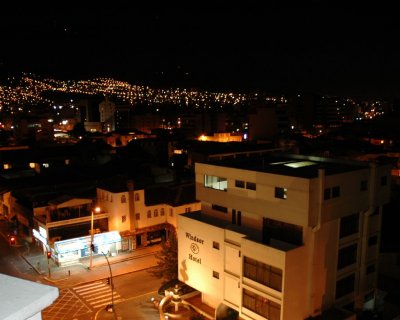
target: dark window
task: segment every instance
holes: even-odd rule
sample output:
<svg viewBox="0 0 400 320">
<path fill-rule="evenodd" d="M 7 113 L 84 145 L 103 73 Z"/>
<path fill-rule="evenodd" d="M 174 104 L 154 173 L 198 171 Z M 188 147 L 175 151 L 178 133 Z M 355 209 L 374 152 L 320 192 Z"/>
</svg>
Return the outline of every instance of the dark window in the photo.
<svg viewBox="0 0 400 320">
<path fill-rule="evenodd" d="M 140 220 L 140 213 L 136 213 L 135 216 L 136 216 L 136 220 Z"/>
<path fill-rule="evenodd" d="M 148 210 L 147 213 L 147 218 L 151 218 L 151 210 Z"/>
<path fill-rule="evenodd" d="M 219 273 L 215 271 L 213 271 L 213 277 L 217 279 L 219 279 Z"/>
<path fill-rule="evenodd" d="M 173 214 L 173 210 L 174 209 L 170 208 L 169 213 L 169 214 L 172 218 Z"/>
<path fill-rule="evenodd" d="M 382 176 L 381 179 L 381 186 L 386 186 L 387 184 L 387 176 Z"/>
<path fill-rule="evenodd" d="M 352 215 L 346 216 L 341 218 L 340 223 L 340 238 L 341 238 L 357 233 L 359 228 L 359 214 L 357 213 Z"/>
<path fill-rule="evenodd" d="M 287 190 L 286 188 L 276 187 L 275 188 L 275 198 L 286 199 L 287 199 Z"/>
<path fill-rule="evenodd" d="M 241 188 L 245 188 L 245 182 L 241 180 L 235 180 L 235 187 Z"/>
<path fill-rule="evenodd" d="M 219 242 L 213 241 L 213 248 L 219 250 L 220 248 Z"/>
<path fill-rule="evenodd" d="M 337 268 L 339 270 L 345 267 L 353 264 L 356 263 L 357 257 L 357 244 L 354 244 L 343 248 L 339 250 Z"/>
<path fill-rule="evenodd" d="M 246 182 L 246 189 L 252 190 L 256 190 L 256 183 L 250 182 Z"/>
<path fill-rule="evenodd" d="M 139 193 L 135 193 L 135 201 L 139 201 L 140 199 Z"/>
<path fill-rule="evenodd" d="M 336 299 L 340 298 L 346 295 L 347 294 L 354 292 L 355 282 L 355 275 L 353 274 L 350 275 L 337 281 L 336 284 Z"/>
<path fill-rule="evenodd" d="M 379 214 L 379 207 L 375 208 L 376 209 L 372 212 L 371 216 L 374 216 Z"/>
<path fill-rule="evenodd" d="M 366 274 L 370 274 L 375 272 L 375 264 L 370 264 L 372 265 L 368 265 L 366 269 Z"/>
<path fill-rule="evenodd" d="M 246 289 L 243 289 L 242 300 L 243 298 L 243 307 L 244 307 L 258 314 L 267 319 L 272 320 L 279 320 L 281 316 L 281 309 L 280 305 L 276 303 Z"/>
<path fill-rule="evenodd" d="M 366 191 L 368 188 L 368 182 L 366 180 L 362 180 L 364 181 L 361 181 L 360 187 L 360 191 Z"/>
<path fill-rule="evenodd" d="M 372 246 L 376 245 L 378 241 L 378 237 L 375 235 L 376 236 L 372 236 L 368 238 L 368 246 Z"/>
<path fill-rule="evenodd" d="M 122 223 L 126 222 L 126 215 L 124 215 L 120 218 L 122 218 Z"/>
<path fill-rule="evenodd" d="M 154 217 L 158 217 L 158 211 L 156 208 L 154 211 Z"/>
<path fill-rule="evenodd" d="M 163 216 L 165 215 L 165 211 L 164 208 L 161 208 L 160 215 Z"/>
<path fill-rule="evenodd" d="M 340 187 L 338 186 L 336 186 L 332 188 L 332 198 L 335 198 L 340 197 Z"/>
<path fill-rule="evenodd" d="M 121 203 L 126 203 L 126 197 L 127 196 L 123 195 L 121 197 Z"/>
<path fill-rule="evenodd" d="M 373 291 L 369 293 L 364 296 L 364 302 L 370 301 L 370 300 L 374 299 L 374 293 Z"/>
<path fill-rule="evenodd" d="M 269 265 L 250 258 L 248 257 L 244 257 L 244 276 L 250 279 L 281 292 L 282 290 L 282 270 L 278 268 Z"/>
<path fill-rule="evenodd" d="M 225 207 L 219 205 L 213 204 L 212 205 L 212 209 L 218 211 L 225 213 L 229 212 L 227 211 L 229 210 Z"/>
<path fill-rule="evenodd" d="M 331 197 L 331 190 L 332 189 L 328 188 L 324 190 L 324 200 L 329 200 Z"/>
</svg>

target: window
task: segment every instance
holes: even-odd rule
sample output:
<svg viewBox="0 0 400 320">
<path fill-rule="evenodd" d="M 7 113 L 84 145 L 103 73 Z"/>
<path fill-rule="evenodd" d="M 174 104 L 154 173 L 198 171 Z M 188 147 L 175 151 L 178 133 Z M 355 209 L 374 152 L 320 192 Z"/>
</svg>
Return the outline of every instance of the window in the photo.
<svg viewBox="0 0 400 320">
<path fill-rule="evenodd" d="M 186 209 L 185 207 L 185 213 L 187 213 L 191 212 L 191 207 L 187 207 Z"/>
<path fill-rule="evenodd" d="M 366 269 L 366 273 L 367 275 L 375 272 L 375 264 L 370 264 L 372 265 L 368 265 Z"/>
<path fill-rule="evenodd" d="M 219 250 L 220 248 L 219 242 L 213 241 L 213 248 Z"/>
<path fill-rule="evenodd" d="M 256 190 L 256 183 L 250 182 L 246 182 L 246 189 L 252 190 Z"/>
<path fill-rule="evenodd" d="M 156 208 L 154 211 L 154 217 L 158 217 L 158 211 Z"/>
<path fill-rule="evenodd" d="M 354 292 L 355 282 L 355 275 L 353 274 L 350 275 L 337 281 L 336 284 L 336 299 L 340 298 L 346 295 L 347 294 Z"/>
<path fill-rule="evenodd" d="M 206 175 L 204 177 L 204 186 L 208 188 L 225 191 L 227 190 L 227 180 L 228 179 L 219 177 Z"/>
<path fill-rule="evenodd" d="M 170 208 L 169 213 L 170 217 L 174 216 L 173 215 L 173 210 L 174 209 Z"/>
<path fill-rule="evenodd" d="M 245 188 L 245 182 L 242 180 L 235 180 L 235 187 L 240 188 Z"/>
<path fill-rule="evenodd" d="M 164 216 L 165 215 L 165 211 L 164 208 L 161 208 L 160 213 L 161 216 Z"/>
<path fill-rule="evenodd" d="M 275 239 L 296 245 L 303 245 L 303 238 L 302 227 L 292 224 L 286 223 L 279 221 L 267 218 L 263 218 L 263 240 L 262 238 L 263 243 L 270 244 L 271 239 Z"/>
<path fill-rule="evenodd" d="M 336 186 L 332 188 L 332 198 L 335 198 L 340 197 L 340 187 L 338 186 Z"/>
<path fill-rule="evenodd" d="M 275 188 L 275 198 L 286 199 L 287 199 L 287 190 L 286 188 L 276 187 Z"/>
<path fill-rule="evenodd" d="M 147 218 L 151 218 L 151 210 L 148 210 L 147 213 Z"/>
<path fill-rule="evenodd" d="M 375 235 L 376 236 L 372 236 L 368 238 L 368 246 L 372 246 L 376 245 L 378 241 L 378 237 Z"/>
<path fill-rule="evenodd" d="M 140 200 L 140 196 L 139 193 L 135 193 L 134 198 L 135 201 L 139 201 Z"/>
<path fill-rule="evenodd" d="M 218 211 L 225 213 L 229 212 L 228 211 L 227 207 L 219 206 L 221 205 L 212 204 L 212 209 Z"/>
<path fill-rule="evenodd" d="M 125 223 L 126 221 L 126 215 L 123 215 L 121 218 L 122 223 Z"/>
<path fill-rule="evenodd" d="M 121 197 L 121 203 L 126 203 L 126 197 L 127 196 L 123 195 Z"/>
<path fill-rule="evenodd" d="M 331 190 L 330 188 L 326 188 L 324 191 L 324 200 L 329 200 L 331 197 Z"/>
<path fill-rule="evenodd" d="M 332 188 L 328 188 L 324 189 L 324 200 L 328 200 L 332 198 L 332 199 L 335 198 L 340 197 L 340 187 L 338 186 L 336 186 Z"/>
<path fill-rule="evenodd" d="M 219 273 L 215 271 L 213 271 L 213 277 L 217 279 L 219 279 Z"/>
<path fill-rule="evenodd" d="M 244 266 L 243 270 L 244 276 L 250 279 L 281 292 L 282 290 L 282 270 L 251 258 L 244 256 Z"/>
<path fill-rule="evenodd" d="M 345 267 L 353 264 L 356 263 L 357 259 L 357 244 L 354 244 L 340 249 L 339 252 L 338 256 L 337 269 L 339 270 Z"/>
<path fill-rule="evenodd" d="M 352 215 L 346 216 L 341 218 L 340 223 L 340 232 L 339 237 L 342 238 L 353 234 L 358 233 L 359 227 L 359 214 L 357 213 Z"/>
<path fill-rule="evenodd" d="M 136 220 L 140 220 L 140 213 L 136 213 L 135 216 L 135 218 Z"/>
<path fill-rule="evenodd" d="M 243 296 L 242 294 L 243 302 L 243 307 L 244 307 L 256 313 L 269 320 L 279 320 L 281 316 L 281 308 L 279 304 L 246 289 L 243 289 Z"/>
<path fill-rule="evenodd" d="M 382 187 L 383 186 L 386 186 L 387 184 L 387 176 L 382 176 L 381 179 L 380 183 Z"/>
<path fill-rule="evenodd" d="M 362 182 L 361 180 L 360 187 L 360 191 L 366 191 L 368 188 L 368 184 L 367 180 L 363 180 Z"/>
</svg>

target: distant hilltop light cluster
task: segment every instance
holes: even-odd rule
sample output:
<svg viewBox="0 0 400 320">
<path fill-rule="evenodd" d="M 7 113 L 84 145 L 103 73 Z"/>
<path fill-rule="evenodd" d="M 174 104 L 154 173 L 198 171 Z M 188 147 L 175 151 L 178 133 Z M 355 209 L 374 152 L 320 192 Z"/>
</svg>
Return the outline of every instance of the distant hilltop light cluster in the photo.
<svg viewBox="0 0 400 320">
<path fill-rule="evenodd" d="M 239 105 L 253 100 L 264 101 L 270 103 L 287 103 L 286 98 L 282 96 L 266 96 L 256 93 L 252 94 L 230 93 L 217 93 L 176 88 L 166 89 L 153 89 L 146 86 L 133 85 L 125 82 L 109 78 L 96 78 L 91 80 L 65 81 L 53 79 L 41 79 L 35 75 L 25 74 L 17 78 L 8 78 L 8 86 L 0 86 L 0 108 L 11 106 L 25 106 L 43 104 L 52 106 L 55 102 L 43 97 L 43 93 L 48 92 L 58 92 L 72 94 L 99 95 L 112 96 L 124 102 L 133 106 L 137 104 L 142 103 L 149 105 L 156 105 L 171 104 L 183 107 L 188 106 L 205 109 L 218 108 Z"/>
</svg>

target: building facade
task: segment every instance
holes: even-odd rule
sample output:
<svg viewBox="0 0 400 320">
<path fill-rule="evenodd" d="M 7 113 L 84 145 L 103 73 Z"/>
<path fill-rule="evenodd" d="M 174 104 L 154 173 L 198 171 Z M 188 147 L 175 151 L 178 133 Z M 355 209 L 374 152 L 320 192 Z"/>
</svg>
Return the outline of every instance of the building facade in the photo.
<svg viewBox="0 0 400 320">
<path fill-rule="evenodd" d="M 196 196 L 201 202 L 201 211 L 178 216 L 178 272 L 180 280 L 202 292 L 202 300 L 216 309 L 217 315 L 231 309 L 235 310 L 242 319 L 301 320 L 335 313 L 334 319 L 354 319 L 358 310 L 373 308 L 376 287 L 382 206 L 389 201 L 390 189 L 390 166 L 373 163 L 342 161 L 316 157 L 264 155 L 266 156 L 239 157 L 212 163 L 195 163 Z"/>
</svg>

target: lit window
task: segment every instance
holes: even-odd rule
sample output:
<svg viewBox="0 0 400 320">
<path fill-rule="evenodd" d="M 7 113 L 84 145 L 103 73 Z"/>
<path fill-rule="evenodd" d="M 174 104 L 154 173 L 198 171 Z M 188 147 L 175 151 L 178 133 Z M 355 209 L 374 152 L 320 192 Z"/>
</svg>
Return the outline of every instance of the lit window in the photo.
<svg viewBox="0 0 400 320">
<path fill-rule="evenodd" d="M 208 188 L 225 191 L 227 190 L 227 180 L 228 179 L 219 177 L 206 175 L 204 177 L 204 186 Z"/>
</svg>

